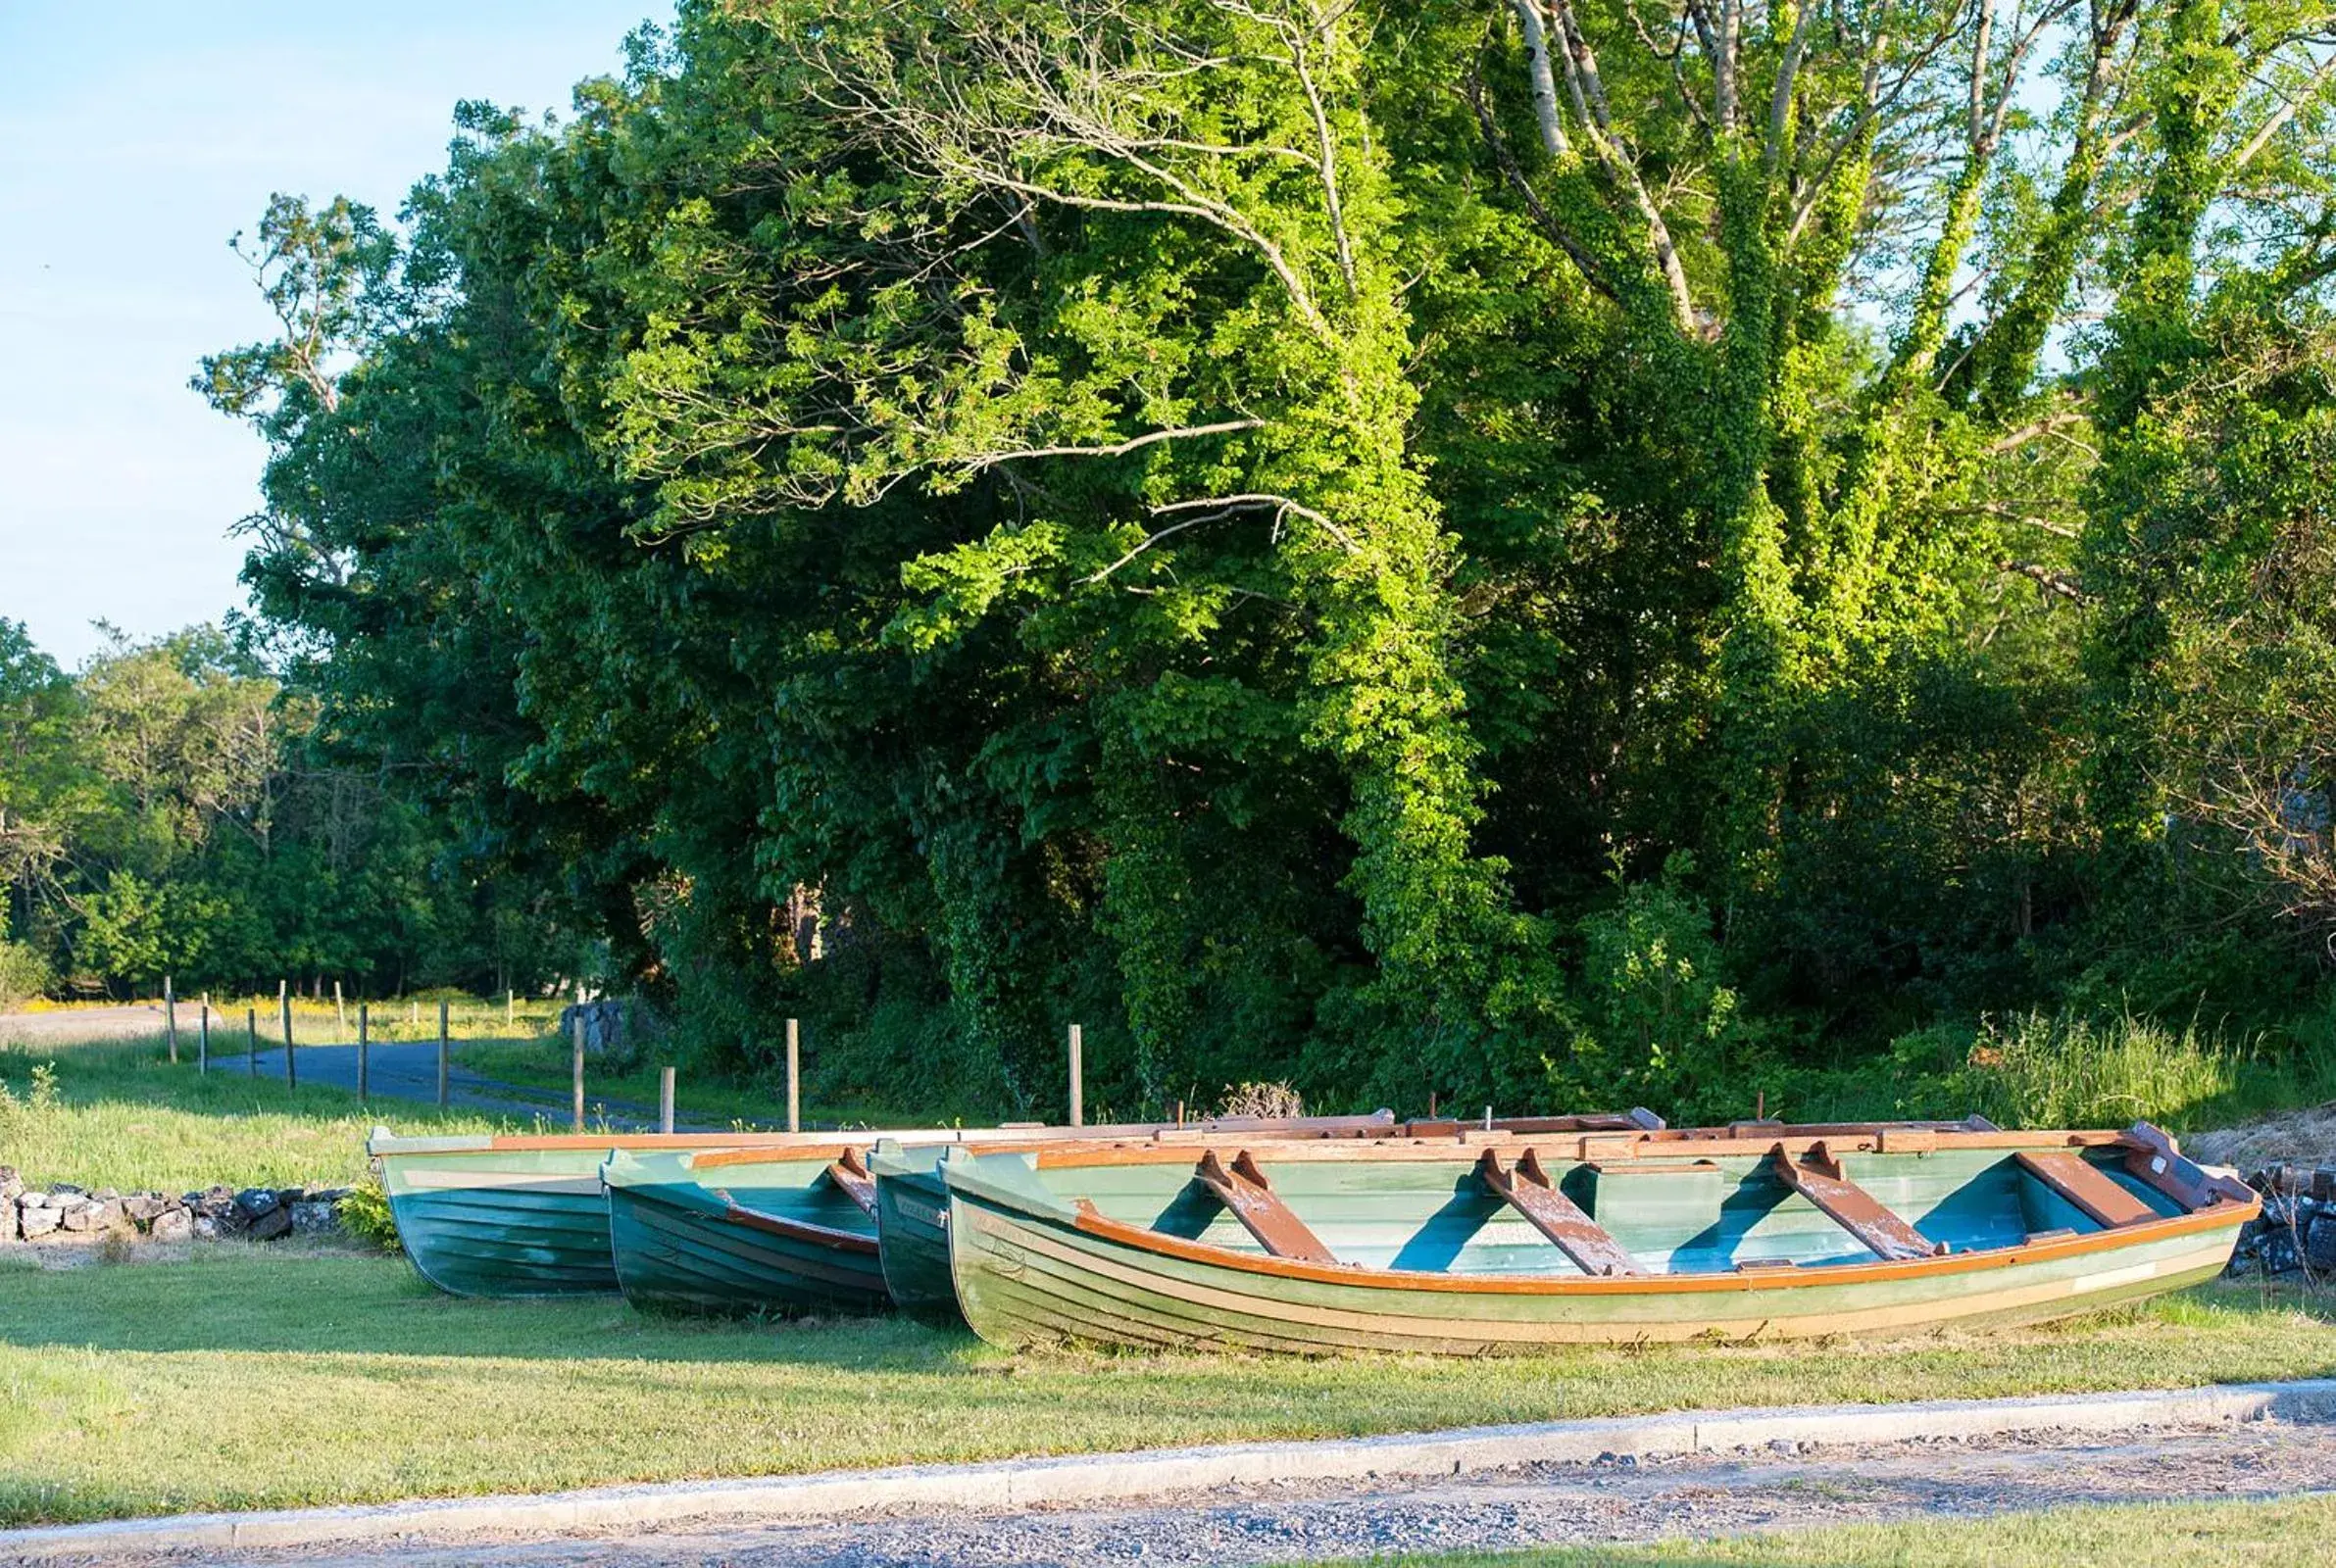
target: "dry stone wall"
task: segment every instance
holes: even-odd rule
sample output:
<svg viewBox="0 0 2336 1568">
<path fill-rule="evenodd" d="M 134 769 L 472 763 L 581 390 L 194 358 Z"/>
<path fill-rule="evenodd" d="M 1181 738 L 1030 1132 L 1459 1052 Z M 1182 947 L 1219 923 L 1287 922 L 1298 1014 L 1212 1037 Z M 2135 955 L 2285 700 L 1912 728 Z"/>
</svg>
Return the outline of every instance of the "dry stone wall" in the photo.
<svg viewBox="0 0 2336 1568">
<path fill-rule="evenodd" d="M 293 1236 L 334 1235 L 342 1229 L 339 1208 L 348 1189 L 230 1189 L 224 1186 L 178 1195 L 145 1192 L 124 1194 L 112 1189 L 91 1190 L 65 1183 L 30 1188 L 13 1167 L 0 1166 L 0 1246 L 82 1243 L 109 1235 L 143 1236 L 162 1243 L 233 1239 L 263 1242 Z"/>
</svg>

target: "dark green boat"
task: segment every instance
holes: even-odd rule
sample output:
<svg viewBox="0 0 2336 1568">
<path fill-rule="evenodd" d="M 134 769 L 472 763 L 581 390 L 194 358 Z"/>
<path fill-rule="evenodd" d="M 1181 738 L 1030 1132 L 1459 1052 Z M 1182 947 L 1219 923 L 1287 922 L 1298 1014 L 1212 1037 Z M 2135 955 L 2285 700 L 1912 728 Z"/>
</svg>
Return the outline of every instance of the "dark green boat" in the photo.
<svg viewBox="0 0 2336 1568">
<path fill-rule="evenodd" d="M 982 1338 L 1010 1348 L 1065 1340 L 1142 1348 L 1488 1354 L 1574 1344 L 1904 1333 L 1946 1326 L 2041 1320 L 2133 1300 L 2213 1277 L 2260 1200 L 2236 1178 L 2193 1164 L 2157 1131 L 2008 1133 L 1982 1125 L 1756 1126 L 1537 1138 L 1470 1131 L 1439 1140 L 1303 1143 L 951 1152 L 941 1159 L 954 1296 Z"/>
<path fill-rule="evenodd" d="M 740 1143 L 742 1136 L 462 1136 L 398 1138 L 378 1127 L 368 1140 L 368 1153 L 380 1176 L 403 1250 L 425 1279 L 448 1294 L 484 1297 L 524 1297 L 613 1293 L 619 1285 L 611 1260 L 607 1209 L 598 1172 L 615 1147 L 680 1149 L 723 1147 Z"/>
<path fill-rule="evenodd" d="M 602 1168 L 614 1271 L 626 1299 L 643 1309 L 739 1314 L 766 1311 L 787 1314 L 857 1313 L 882 1309 L 889 1301 L 879 1262 L 873 1194 L 859 1146 L 839 1143 L 800 1149 L 688 1152 L 612 1152 Z"/>
</svg>

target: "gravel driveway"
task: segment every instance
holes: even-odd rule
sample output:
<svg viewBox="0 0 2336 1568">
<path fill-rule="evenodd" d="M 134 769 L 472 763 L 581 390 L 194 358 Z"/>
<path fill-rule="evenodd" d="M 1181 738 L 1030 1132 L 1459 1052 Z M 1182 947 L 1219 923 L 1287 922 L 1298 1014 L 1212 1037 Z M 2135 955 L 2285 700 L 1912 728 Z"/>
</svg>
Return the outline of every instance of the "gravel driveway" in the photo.
<svg viewBox="0 0 2336 1568">
<path fill-rule="evenodd" d="M 1229 1565 L 1339 1560 L 1377 1553 L 1632 1542 L 1922 1517 L 1966 1517 L 2077 1503 L 2260 1496 L 2336 1491 L 2336 1426 L 2264 1422 L 2240 1427 L 2137 1433 L 2123 1443 L 2051 1435 L 1546 1466 L 1371 1485 L 1308 1484 L 1227 1490 L 1120 1507 L 873 1516 L 811 1524 L 728 1525 L 522 1541 L 412 1542 L 353 1551 L 319 1549 L 248 1553 L 237 1561 L 326 1568 L 583 1565 L 611 1568 L 1080 1568 L 1118 1564 Z"/>
</svg>

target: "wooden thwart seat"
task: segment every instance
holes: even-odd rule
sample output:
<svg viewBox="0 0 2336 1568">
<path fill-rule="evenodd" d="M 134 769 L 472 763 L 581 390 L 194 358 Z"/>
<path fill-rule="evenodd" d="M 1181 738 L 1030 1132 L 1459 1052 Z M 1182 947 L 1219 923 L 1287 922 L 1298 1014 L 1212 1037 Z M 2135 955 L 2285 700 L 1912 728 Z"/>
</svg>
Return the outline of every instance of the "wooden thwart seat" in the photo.
<svg viewBox="0 0 2336 1568">
<path fill-rule="evenodd" d="M 841 1156 L 827 1167 L 826 1175 L 833 1184 L 872 1218 L 876 1212 L 876 1196 L 871 1177 L 856 1151 L 847 1150 Z"/>
<path fill-rule="evenodd" d="M 1780 1142 L 1771 1153 L 1771 1166 L 1777 1178 L 1885 1260 L 1906 1260 L 1940 1255 L 1947 1250 L 1943 1244 L 1934 1244 L 1863 1189 L 1847 1179 L 1840 1164 L 1819 1142 L 1803 1159 L 1795 1159 Z"/>
<path fill-rule="evenodd" d="M 1490 1191 L 1510 1204 L 1587 1274 L 1595 1276 L 1638 1276 L 1646 1272 L 1628 1250 L 1551 1182 L 1532 1149 L 1525 1150 L 1513 1170 L 1504 1169 L 1495 1151 L 1487 1149 L 1477 1163 L 1477 1176 Z"/>
<path fill-rule="evenodd" d="M 2154 1208 L 2073 1151 L 2021 1152 L 2016 1157 L 2019 1166 L 2100 1225 L 2109 1229 L 2158 1218 Z"/>
<path fill-rule="evenodd" d="M 1196 1169 L 1196 1179 L 1218 1200 L 1271 1256 L 1326 1264 L 1338 1260 L 1270 1188 L 1267 1179 L 1247 1151 L 1238 1152 L 1228 1168 L 1212 1150 L 1203 1155 Z"/>
</svg>

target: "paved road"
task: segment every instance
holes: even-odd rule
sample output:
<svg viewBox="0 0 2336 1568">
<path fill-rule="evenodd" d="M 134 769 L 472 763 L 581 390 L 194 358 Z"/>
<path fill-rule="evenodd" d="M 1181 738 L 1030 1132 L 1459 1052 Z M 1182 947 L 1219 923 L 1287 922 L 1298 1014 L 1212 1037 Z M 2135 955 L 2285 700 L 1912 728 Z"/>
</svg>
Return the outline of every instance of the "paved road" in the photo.
<svg viewBox="0 0 2336 1568">
<path fill-rule="evenodd" d="M 2138 1432 L 2115 1444 L 2070 1434 L 1528 1467 L 1432 1479 L 1233 1489 L 1120 1506 L 972 1513 L 936 1510 L 802 1524 L 724 1525 L 515 1541 L 402 1542 L 393 1546 L 241 1552 L 237 1562 L 326 1568 L 583 1565 L 601 1568 L 1099 1568 L 1122 1564 L 1234 1565 L 1339 1561 L 1398 1552 L 1445 1552 L 1723 1536 L 1894 1520 L 1970 1518 L 2085 1503 L 2262 1497 L 2336 1492 L 2336 1427 L 2264 1422 L 2203 1432 Z"/>
<path fill-rule="evenodd" d="M 0 1015 L 0 1043 L 31 1045 L 151 1037 L 160 1034 L 165 1024 L 160 1006 L 141 1004 Z M 569 1125 L 572 1104 L 567 1093 L 506 1082 L 469 1070 L 456 1061 L 449 1066 L 449 1102 L 458 1107 L 522 1118 L 539 1116 L 562 1131 Z M 431 1102 L 436 1099 L 436 1043 L 375 1042 L 368 1048 L 368 1092 L 371 1098 Z M 214 1014 L 212 1071 L 283 1078 L 285 1067 L 282 1046 L 262 1050 L 255 1060 L 243 1051 L 243 1025 L 238 1019 L 231 1028 Z M 357 1047 L 302 1044 L 297 1047 L 299 1082 L 356 1091 Z M 656 1105 L 591 1094 L 587 1079 L 587 1118 L 589 1125 L 623 1131 L 655 1131 L 659 1120 Z M 680 1131 L 729 1131 L 732 1124 L 689 1119 L 685 1092 L 676 1124 Z M 196 1026 L 191 1007 L 180 1006 L 181 1057 L 194 1055 Z"/>
<path fill-rule="evenodd" d="M 451 1105 L 508 1115 L 540 1115 L 557 1130 L 566 1130 L 573 1111 L 570 1094 L 501 1081 L 470 1070 L 455 1060 L 449 1065 L 448 1098 Z M 434 1102 L 437 1092 L 437 1047 L 435 1042 L 399 1043 L 378 1042 L 368 1046 L 368 1092 L 370 1097 Z M 298 1045 L 297 1071 L 301 1085 L 326 1085 L 355 1092 L 358 1073 L 356 1046 Z M 658 1123 L 657 1106 L 593 1095 L 587 1078 L 587 1125 L 624 1131 L 655 1131 Z M 260 1076 L 281 1078 L 286 1068 L 281 1045 L 259 1052 L 255 1061 L 242 1053 L 214 1063 L 214 1070 L 256 1071 Z M 677 1130 L 727 1131 L 730 1124 L 689 1120 L 684 1102 L 676 1119 Z"/>
</svg>

